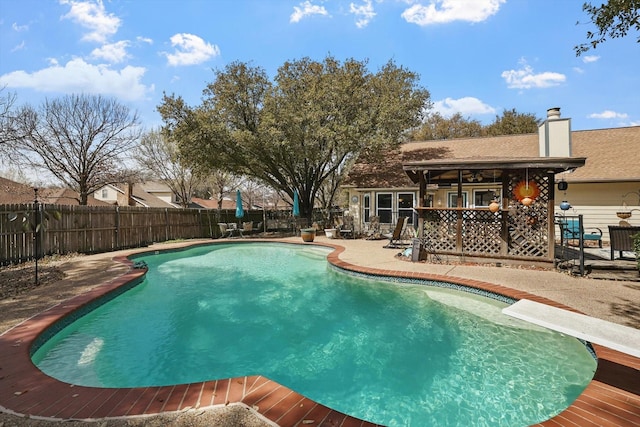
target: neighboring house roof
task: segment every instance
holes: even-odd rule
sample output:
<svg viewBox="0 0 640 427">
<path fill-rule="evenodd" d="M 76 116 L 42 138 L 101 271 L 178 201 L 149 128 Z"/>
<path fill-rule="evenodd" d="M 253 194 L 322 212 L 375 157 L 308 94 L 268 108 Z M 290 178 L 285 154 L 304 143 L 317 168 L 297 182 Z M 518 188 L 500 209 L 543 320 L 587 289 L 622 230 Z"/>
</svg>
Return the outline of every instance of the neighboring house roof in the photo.
<svg viewBox="0 0 640 427">
<path fill-rule="evenodd" d="M 218 201 L 211 199 L 205 199 L 194 197 L 193 196 L 191 200 L 195 208 L 218 209 Z M 236 202 L 225 198 L 222 202 L 222 209 L 236 209 Z"/>
<path fill-rule="evenodd" d="M 0 177 L 0 204 L 19 204 L 32 203 L 34 200 L 34 191 L 32 187 L 4 178 Z"/>
<path fill-rule="evenodd" d="M 148 192 L 143 189 L 141 183 L 133 185 L 132 197 L 136 202 L 142 206 L 147 207 L 172 208 L 176 208 L 176 206 L 161 199 Z"/>
<path fill-rule="evenodd" d="M 494 137 L 412 142 L 402 144 L 399 149 L 389 154 L 382 162 L 357 162 L 342 185 L 349 187 L 366 188 L 383 188 L 416 187 L 401 167 L 404 162 L 443 159 L 452 159 L 509 158 L 516 159 L 539 156 L 539 144 L 538 133 L 533 134 L 511 135 Z M 627 181 L 640 181 L 640 126 L 631 127 L 571 132 L 572 148 L 572 157 L 587 157 L 586 164 L 572 173 L 566 174 L 565 179 L 570 182 Z"/>
<path fill-rule="evenodd" d="M 69 205 L 79 205 L 79 193 L 78 193 L 70 189 L 61 188 L 63 189 L 43 189 L 39 198 L 41 202 L 50 204 Z M 87 198 L 87 206 L 110 206 L 110 203 L 95 199 L 91 194 Z"/>
<path fill-rule="evenodd" d="M 33 203 L 35 194 L 32 187 L 0 177 L 0 204 L 20 204 Z M 67 189 L 57 189 L 41 188 L 38 192 L 38 199 L 40 203 L 67 205 L 79 205 L 79 194 L 73 190 Z M 93 196 L 88 196 L 87 204 L 91 206 L 108 206 L 108 203 L 97 200 Z"/>
</svg>

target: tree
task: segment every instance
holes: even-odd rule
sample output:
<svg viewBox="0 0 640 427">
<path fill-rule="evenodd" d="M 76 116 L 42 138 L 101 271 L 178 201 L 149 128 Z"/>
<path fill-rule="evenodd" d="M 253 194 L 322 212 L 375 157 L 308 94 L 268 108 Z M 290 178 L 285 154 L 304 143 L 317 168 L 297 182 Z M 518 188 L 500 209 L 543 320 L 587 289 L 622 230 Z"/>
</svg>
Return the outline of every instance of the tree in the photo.
<svg viewBox="0 0 640 427">
<path fill-rule="evenodd" d="M 173 193 L 177 195 L 178 201 L 182 207 L 188 207 L 194 194 L 195 189 L 200 182 L 200 175 L 187 164 L 184 159 L 180 157 L 177 144 L 158 130 L 152 130 L 142 136 L 140 143 L 134 151 L 134 157 L 143 169 L 151 173 L 151 175 L 158 178 L 170 188 Z"/>
<path fill-rule="evenodd" d="M 483 132 L 483 136 L 491 136 L 510 135 L 532 133 L 536 133 L 541 122 L 534 114 L 526 113 L 519 113 L 515 109 L 509 110 L 504 110 L 501 116 L 496 116 L 494 122 L 484 127 Z"/>
<path fill-rule="evenodd" d="M 8 154 L 8 152 L 5 153 L 8 143 L 14 141 L 16 137 L 15 120 L 15 112 L 14 110 L 17 97 L 16 93 L 3 93 L 7 87 L 0 88 L 0 154 Z"/>
<path fill-rule="evenodd" d="M 590 23 L 594 24 L 597 28 L 597 32 L 587 31 L 586 36 L 589 42 L 578 45 L 573 48 L 578 56 L 606 41 L 607 37 L 614 38 L 618 38 L 625 37 L 634 27 L 636 31 L 640 31 L 640 0 L 607 0 L 609 1 L 598 6 L 593 6 L 589 1 L 583 4 L 582 9 L 589 15 Z M 640 43 L 640 37 L 639 35 L 636 42 Z M 578 20 L 577 24 L 581 24 Z"/>
<path fill-rule="evenodd" d="M 37 110 L 28 105 L 21 108 L 16 117 L 16 127 L 19 136 L 14 143 L 15 149 L 24 154 L 23 161 L 32 166 L 46 169 L 62 182 L 79 193 L 79 203 L 86 206 L 88 196 L 106 184 L 119 182 L 124 179 L 124 169 L 118 167 L 123 163 L 123 155 L 129 152 L 136 144 L 140 136 L 137 113 L 131 114 L 129 108 L 112 99 L 83 94 L 66 96 L 52 100 L 46 99 Z"/>
<path fill-rule="evenodd" d="M 428 115 L 420 127 L 411 133 L 411 139 L 416 140 L 436 140 L 456 138 L 463 138 L 478 137 L 482 135 L 483 126 L 479 121 L 468 118 L 465 119 L 460 113 L 456 113 L 450 118 L 444 118 L 439 112 L 435 112 Z"/>
<path fill-rule="evenodd" d="M 541 121 L 534 114 L 526 113 L 519 113 L 515 109 L 509 110 L 505 109 L 501 116 L 496 115 L 495 120 L 488 125 L 484 126 L 478 121 L 468 118 L 464 119 L 460 113 L 455 114 L 450 118 L 445 118 L 438 112 L 431 113 L 424 121 L 421 126 L 411 132 L 410 136 L 412 140 L 437 140 L 459 138 L 469 138 L 487 136 L 494 136 L 533 133 L 537 132 L 538 126 Z"/>
<path fill-rule="evenodd" d="M 225 196 L 235 195 L 235 191 L 241 187 L 242 179 L 228 172 L 218 169 L 216 169 L 207 174 L 204 180 L 204 184 L 207 188 L 207 192 L 212 198 L 218 202 L 218 212 L 221 212 L 223 200 Z"/>
<path fill-rule="evenodd" d="M 271 83 L 263 69 L 239 62 L 235 62 L 216 72 L 214 81 L 206 87 L 202 105 L 196 108 L 187 107 L 181 98 L 165 96 L 159 108 L 165 122 L 165 130 L 173 134 L 183 153 L 194 161 L 207 165 L 221 167 L 235 173 L 253 178 L 292 198 L 295 191 L 299 192 L 301 215 L 309 219 L 319 190 L 327 178 L 344 168 L 349 161 L 358 156 L 378 156 L 399 144 L 405 135 L 405 130 L 418 126 L 424 109 L 430 107 L 428 91 L 417 86 L 417 75 L 390 62 L 374 74 L 366 70 L 367 63 L 350 59 L 342 63 L 328 56 L 321 63 L 306 58 L 284 63 Z"/>
</svg>

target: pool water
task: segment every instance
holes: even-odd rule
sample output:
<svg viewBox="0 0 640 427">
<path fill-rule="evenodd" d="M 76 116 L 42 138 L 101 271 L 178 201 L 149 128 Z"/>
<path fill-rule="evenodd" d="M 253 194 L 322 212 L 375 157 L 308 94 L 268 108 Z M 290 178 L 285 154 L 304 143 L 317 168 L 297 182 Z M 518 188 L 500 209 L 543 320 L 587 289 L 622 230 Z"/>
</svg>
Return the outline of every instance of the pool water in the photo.
<svg viewBox="0 0 640 427">
<path fill-rule="evenodd" d="M 44 372 L 60 380 L 79 385 L 105 387 L 135 387 L 168 385 L 258 374 L 267 377 L 329 407 L 372 422 L 392 426 L 526 426 L 550 418 L 569 406 L 593 377 L 597 363 L 581 341 L 502 315 L 503 302 L 448 288 L 365 279 L 335 271 L 326 264 L 327 250 L 318 247 L 267 243 L 242 243 L 202 246 L 181 251 L 152 254 L 135 258 L 146 262 L 150 268 L 143 282 L 80 318 L 46 341 L 33 355 L 33 362 Z"/>
</svg>

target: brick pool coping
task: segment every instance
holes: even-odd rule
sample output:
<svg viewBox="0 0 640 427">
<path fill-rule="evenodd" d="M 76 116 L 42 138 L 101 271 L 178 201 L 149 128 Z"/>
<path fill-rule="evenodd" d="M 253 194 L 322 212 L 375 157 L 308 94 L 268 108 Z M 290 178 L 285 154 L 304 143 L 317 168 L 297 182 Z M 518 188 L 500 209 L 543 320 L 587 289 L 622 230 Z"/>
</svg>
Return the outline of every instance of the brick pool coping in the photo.
<svg viewBox="0 0 640 427">
<path fill-rule="evenodd" d="M 241 404 L 280 426 L 308 426 L 339 425 L 344 427 L 377 425 L 344 414 L 317 403 L 263 376 L 248 376 L 169 386 L 130 388 L 101 388 L 70 385 L 47 376 L 34 366 L 30 358 L 30 348 L 41 333 L 47 328 L 65 316 L 127 283 L 141 278 L 146 271 L 131 268 L 127 273 L 86 293 L 72 298 L 38 314 L 0 335 L 0 411 L 34 418 L 56 420 L 91 420 L 156 414 L 222 405 Z M 599 360 L 593 380 L 571 406 L 553 418 L 536 425 L 541 426 L 640 426 L 640 359 L 599 345 L 592 345 Z M 335 267 L 354 272 L 392 277 L 441 281 L 483 290 L 518 300 L 524 298 L 574 312 L 578 311 L 545 298 L 486 282 L 417 272 L 405 272 L 364 267 L 343 261 L 338 257 L 346 248 L 333 244 L 320 244 L 335 249 L 326 258 Z M 133 266 L 133 262 L 122 255 L 113 260 Z"/>
</svg>

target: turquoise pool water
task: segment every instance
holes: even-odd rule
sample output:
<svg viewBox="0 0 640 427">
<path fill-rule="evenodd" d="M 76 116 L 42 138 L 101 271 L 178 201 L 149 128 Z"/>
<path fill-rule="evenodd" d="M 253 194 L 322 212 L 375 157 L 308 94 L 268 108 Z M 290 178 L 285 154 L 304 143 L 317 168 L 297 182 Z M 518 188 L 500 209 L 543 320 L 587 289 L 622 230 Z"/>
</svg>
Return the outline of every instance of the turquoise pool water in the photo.
<svg viewBox="0 0 640 427">
<path fill-rule="evenodd" d="M 63 381 L 80 385 L 106 387 L 131 387 L 168 385 L 255 374 L 263 375 L 332 408 L 366 420 L 390 426 L 524 426 L 540 422 L 562 411 L 581 393 L 594 374 L 596 362 L 580 341 L 503 315 L 500 310 L 507 304 L 492 299 L 440 287 L 362 279 L 332 270 L 326 262 L 327 250 L 313 247 L 268 243 L 242 243 L 204 246 L 176 252 L 159 253 L 136 258 L 149 264 L 149 272 L 141 284 L 79 318 L 42 345 L 33 355 L 33 362 L 44 372 Z"/>
</svg>

